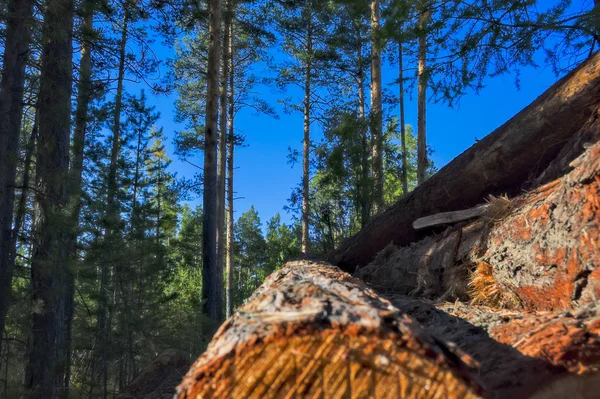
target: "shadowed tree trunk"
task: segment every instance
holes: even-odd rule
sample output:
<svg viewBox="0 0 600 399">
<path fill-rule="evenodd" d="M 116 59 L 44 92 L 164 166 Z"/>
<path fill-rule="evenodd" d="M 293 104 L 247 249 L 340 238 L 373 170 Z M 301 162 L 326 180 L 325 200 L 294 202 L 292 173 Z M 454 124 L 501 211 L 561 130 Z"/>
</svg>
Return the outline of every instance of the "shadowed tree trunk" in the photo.
<svg viewBox="0 0 600 399">
<path fill-rule="evenodd" d="M 72 204 L 71 219 L 71 234 L 69 238 L 68 247 L 70 262 L 66 275 L 66 281 L 67 291 L 65 301 L 65 356 L 64 397 L 68 397 L 71 374 L 72 344 L 72 327 L 74 312 L 75 271 L 77 260 L 77 243 L 80 212 L 81 207 L 82 179 L 86 130 L 87 130 L 88 112 L 92 92 L 91 81 L 92 64 L 91 57 L 91 43 L 93 32 L 93 1 L 85 1 L 84 6 L 84 15 L 81 29 L 83 38 L 79 68 L 79 76 L 77 102 L 75 113 L 75 124 L 73 136 L 72 154 L 73 158 L 71 164 L 70 177 L 69 200 Z"/>
<path fill-rule="evenodd" d="M 28 56 L 30 37 L 30 20 L 32 20 L 33 0 L 10 0 L 8 4 L 8 13 L 4 22 L 6 26 L 4 45 L 4 54 L 2 68 L 2 79 L 0 89 L 0 337 L 4 336 L 5 321 L 9 303 L 14 265 L 11 261 L 12 233 L 14 194 L 14 189 L 18 156 L 18 145 L 22 114 L 25 73 L 25 66 Z"/>
<path fill-rule="evenodd" d="M 208 0 L 209 16 L 209 31 L 210 35 L 208 57 L 207 91 L 205 133 L 204 164 L 203 224 L 203 288 L 204 310 L 211 319 L 219 322 L 222 318 L 222 300 L 220 296 L 221 290 L 218 283 L 223 280 L 218 276 L 219 271 L 217 257 L 217 200 L 218 196 L 217 179 L 217 168 L 215 136 L 217 132 L 218 120 L 219 88 L 219 70 L 221 46 L 221 0 Z"/>
<path fill-rule="evenodd" d="M 32 301 L 39 310 L 33 313 L 32 339 L 25 379 L 25 386 L 31 398 L 57 398 L 63 385 L 65 322 L 65 268 L 69 260 L 66 246 L 69 234 L 69 217 L 66 213 L 68 196 L 69 141 L 70 133 L 72 70 L 72 43 L 74 6 L 72 0 L 51 0 L 47 4 L 43 28 L 42 66 L 40 79 L 39 110 L 39 132 L 36 171 L 36 202 L 35 243 L 31 263 Z"/>
<path fill-rule="evenodd" d="M 370 217 L 371 199 L 369 173 L 369 153 L 368 130 L 366 122 L 364 79 L 364 69 L 362 51 L 362 41 L 359 21 L 355 21 L 354 26 L 356 34 L 357 50 L 357 67 L 358 107 L 361 133 L 361 170 L 360 195 L 361 227 L 365 226 Z"/>
</svg>

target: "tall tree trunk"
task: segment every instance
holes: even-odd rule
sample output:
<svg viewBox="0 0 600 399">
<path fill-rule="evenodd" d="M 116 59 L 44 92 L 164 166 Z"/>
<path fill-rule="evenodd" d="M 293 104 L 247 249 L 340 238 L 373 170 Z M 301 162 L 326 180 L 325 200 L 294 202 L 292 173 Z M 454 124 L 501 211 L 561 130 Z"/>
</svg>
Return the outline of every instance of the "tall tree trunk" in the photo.
<svg viewBox="0 0 600 399">
<path fill-rule="evenodd" d="M 217 170 L 215 136 L 217 131 L 219 94 L 219 71 L 221 44 L 221 0 L 208 0 L 209 16 L 209 31 L 210 35 L 208 57 L 207 91 L 205 133 L 204 164 L 203 226 L 203 288 L 204 309 L 209 318 L 219 322 L 222 318 L 222 299 L 220 295 L 219 282 L 223 281 L 218 276 L 219 271 L 217 259 L 217 181 Z"/>
<path fill-rule="evenodd" d="M 5 20 L 6 26 L 2 72 L 2 81 L 0 87 L 0 337 L 3 337 L 6 316 L 11 289 L 13 270 L 13 265 L 10 259 L 12 236 L 11 232 L 13 219 L 14 191 L 18 153 L 18 142 L 21 125 L 25 72 L 25 66 L 28 56 L 30 37 L 30 25 L 33 9 L 33 0 L 10 0 L 8 4 L 8 13 Z"/>
<path fill-rule="evenodd" d="M 75 124 L 73 137 L 72 154 L 73 158 L 70 173 L 69 199 L 72 204 L 71 221 L 71 230 L 67 247 L 70 264 L 66 274 L 65 323 L 65 356 L 64 397 L 68 398 L 71 373 L 72 345 L 72 326 L 74 314 L 75 270 L 77 259 L 77 244 L 79 220 L 81 207 L 82 181 L 85 141 L 87 126 L 89 105 L 92 93 L 91 82 L 92 63 L 91 58 L 91 43 L 93 32 L 93 1 L 89 0 L 84 3 L 84 16 L 81 30 L 83 35 L 79 73 L 77 104 L 75 114 Z"/>
<path fill-rule="evenodd" d="M 72 0 L 51 0 L 47 4 L 43 28 L 42 66 L 40 79 L 39 112 L 40 119 L 36 171 L 36 207 L 35 244 L 31 263 L 32 301 L 40 310 L 32 314 L 32 341 L 25 381 L 26 388 L 32 398 L 56 398 L 63 383 L 64 355 L 64 310 L 65 284 L 65 265 L 69 262 L 66 246 L 69 230 L 68 216 L 65 212 L 68 195 L 69 149 L 72 73 L 72 45 L 74 5 Z"/>
<path fill-rule="evenodd" d="M 106 399 L 108 392 L 108 375 L 107 371 L 108 351 L 107 344 L 108 338 L 107 315 L 107 307 L 109 303 L 108 289 L 110 272 L 109 268 L 114 262 L 114 256 L 112 252 L 114 248 L 114 231 L 119 220 L 118 207 L 116 203 L 118 158 L 120 150 L 120 137 L 121 113 L 123 94 L 123 83 L 125 72 L 126 44 L 127 46 L 129 14 L 126 5 L 121 36 L 117 84 L 113 117 L 111 158 L 109 167 L 105 235 L 104 240 L 108 248 L 108 260 L 100 263 L 100 284 L 98 314 L 93 360 L 92 359 L 90 396 L 92 396 L 95 381 L 96 363 L 99 358 L 101 362 L 103 397 Z"/>
<path fill-rule="evenodd" d="M 383 190 L 384 184 L 383 159 L 382 115 L 382 89 L 380 35 L 380 19 L 379 0 L 372 0 L 371 3 L 371 115 L 370 119 L 373 142 L 372 156 L 373 166 L 374 194 L 374 204 L 376 212 L 380 212 L 384 206 L 384 194 Z"/>
<path fill-rule="evenodd" d="M 227 243 L 226 266 L 226 315 L 228 319 L 233 313 L 233 269 L 234 221 L 234 157 L 235 142 L 234 123 L 234 114 L 235 110 L 234 97 L 234 84 L 235 82 L 233 36 L 233 24 L 229 23 L 229 34 L 228 41 L 230 69 L 229 79 L 228 120 L 227 177 Z"/>
<path fill-rule="evenodd" d="M 219 116 L 220 120 L 218 148 L 217 207 L 217 260 L 219 297 L 222 297 L 223 279 L 223 266 L 225 246 L 225 200 L 226 194 L 225 190 L 226 168 L 226 141 L 228 114 L 227 110 L 229 75 L 229 43 L 230 27 L 232 16 L 232 6 L 233 0 L 227 0 L 227 5 L 224 17 L 223 35 L 222 66 L 220 107 Z"/>
<path fill-rule="evenodd" d="M 407 158 L 406 133 L 405 122 L 404 86 L 403 69 L 403 46 L 401 41 L 398 41 L 398 69 L 399 91 L 399 100 L 400 122 L 401 141 L 402 153 L 402 174 L 401 179 L 402 181 L 403 195 L 408 195 L 408 176 L 407 169 L 408 165 Z"/>
<path fill-rule="evenodd" d="M 306 2 L 307 25 L 306 48 L 305 74 L 304 97 L 304 127 L 303 150 L 303 168 L 302 191 L 302 237 L 301 250 L 304 255 L 308 254 L 310 244 L 309 229 L 310 208 L 309 199 L 309 191 L 310 169 L 309 165 L 310 157 L 310 129 L 311 121 L 310 117 L 311 107 L 311 86 L 312 64 L 312 10 L 310 0 Z"/>
<path fill-rule="evenodd" d="M 366 225 L 370 217 L 370 202 L 369 159 L 369 154 L 368 131 L 366 123 L 364 77 L 364 72 L 362 50 L 362 41 L 359 23 L 355 21 L 355 25 L 357 48 L 357 67 L 358 71 L 357 75 L 358 95 L 359 119 L 360 119 L 361 159 L 360 196 L 361 228 Z"/>
<path fill-rule="evenodd" d="M 426 66 L 427 44 L 427 25 L 429 18 L 429 11 L 426 3 L 423 3 L 420 11 L 421 15 L 419 21 L 420 28 L 421 32 L 418 41 L 418 123 L 417 176 L 418 184 L 422 184 L 425 180 L 428 166 L 426 132 L 426 99 L 427 77 Z"/>
</svg>

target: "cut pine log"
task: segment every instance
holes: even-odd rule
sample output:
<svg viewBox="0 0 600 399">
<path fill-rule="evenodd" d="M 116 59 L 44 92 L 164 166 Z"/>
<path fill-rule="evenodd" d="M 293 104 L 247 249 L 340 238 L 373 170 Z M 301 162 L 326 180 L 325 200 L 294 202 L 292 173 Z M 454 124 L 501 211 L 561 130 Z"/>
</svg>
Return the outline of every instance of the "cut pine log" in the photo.
<svg viewBox="0 0 600 399">
<path fill-rule="evenodd" d="M 217 332 L 207 350 L 194 364 L 177 390 L 177 398 L 371 398 L 479 398 L 484 393 L 469 375 L 469 358 L 435 338 L 409 318 L 402 316 L 388 301 L 377 296 L 360 281 L 329 265 L 307 261 L 291 262 L 270 276 L 254 294 L 248 304 L 239 309 Z"/>
<path fill-rule="evenodd" d="M 454 226 L 441 235 L 428 237 L 407 247 L 387 246 L 373 262 L 354 273 L 377 289 L 415 295 L 433 299 L 459 299 L 489 306 L 533 311 L 570 309 L 600 299 L 600 142 L 589 145 L 583 154 L 571 162 L 572 171 L 558 179 L 511 200 L 498 198 L 490 204 L 487 216 L 469 224 Z"/>
<path fill-rule="evenodd" d="M 374 219 L 360 232 L 346 241 L 328 257 L 330 262 L 350 272 L 371 262 L 379 252 L 392 242 L 399 246 L 405 246 L 423 237 L 412 228 L 411 224 L 418 218 L 438 213 L 466 209 L 483 203 L 484 198 L 490 194 L 519 194 L 554 159 L 569 140 L 586 122 L 600 101 L 600 53 L 596 53 L 580 66 L 552 86 L 531 104 L 503 125 L 460 155 L 420 186 Z"/>
<path fill-rule="evenodd" d="M 399 310 L 420 323 L 439 338 L 453 342 L 460 349 L 474 358 L 479 364 L 478 374 L 480 382 L 491 397 L 502 398 L 529 397 L 533 392 L 544 391 L 549 382 L 562 381 L 567 384 L 579 380 L 583 392 L 598 394 L 600 379 L 600 305 L 590 304 L 574 312 L 518 312 L 460 303 L 439 303 L 398 295 L 389 295 L 389 299 Z M 552 393 L 558 392 L 563 384 L 557 384 L 542 397 L 552 397 Z M 586 396 L 570 395 L 573 399 Z M 594 374 L 596 378 L 587 378 Z"/>
</svg>

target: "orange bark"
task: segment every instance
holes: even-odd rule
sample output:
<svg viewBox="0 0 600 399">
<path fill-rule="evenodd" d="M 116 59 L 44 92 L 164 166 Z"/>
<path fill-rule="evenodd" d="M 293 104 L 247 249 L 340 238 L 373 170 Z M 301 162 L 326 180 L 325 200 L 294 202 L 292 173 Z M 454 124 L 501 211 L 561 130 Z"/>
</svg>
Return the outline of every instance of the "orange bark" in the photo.
<svg viewBox="0 0 600 399">
<path fill-rule="evenodd" d="M 206 351 L 194 364 L 177 390 L 177 398 L 278 398 L 291 397 L 314 398 L 368 398 L 435 398 L 473 398 L 482 396 L 482 391 L 471 379 L 466 362 L 471 362 L 469 357 L 451 349 L 432 336 L 407 317 L 402 317 L 388 301 L 381 298 L 359 281 L 329 265 L 305 261 L 288 263 L 284 268 L 270 276 L 249 302 L 220 328 Z"/>
</svg>

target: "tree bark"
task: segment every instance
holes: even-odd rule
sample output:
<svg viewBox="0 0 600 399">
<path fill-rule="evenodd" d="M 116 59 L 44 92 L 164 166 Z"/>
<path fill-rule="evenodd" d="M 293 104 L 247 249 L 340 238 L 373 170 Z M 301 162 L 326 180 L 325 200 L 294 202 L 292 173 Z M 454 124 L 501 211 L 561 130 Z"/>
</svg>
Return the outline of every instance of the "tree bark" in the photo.
<svg viewBox="0 0 600 399">
<path fill-rule="evenodd" d="M 384 180 L 383 159 L 382 106 L 382 79 L 381 72 L 380 19 L 379 0 L 372 0 L 371 3 L 371 103 L 370 117 L 373 146 L 372 152 L 374 188 L 373 193 L 375 212 L 381 212 L 384 208 Z"/>
<path fill-rule="evenodd" d="M 423 1 L 420 12 L 419 25 L 420 31 L 418 49 L 418 123 L 417 146 L 417 178 L 419 186 L 425 181 L 428 167 L 426 131 L 426 107 L 427 101 L 426 97 L 427 85 L 426 56 L 427 58 L 427 26 L 430 14 L 427 3 Z"/>
<path fill-rule="evenodd" d="M 328 264 L 301 261 L 291 262 L 270 276 L 254 294 L 246 305 L 222 326 L 213 339 L 207 351 L 196 361 L 177 390 L 177 398 L 206 398 L 229 397 L 266 398 L 284 397 L 327 398 L 364 397 L 393 398 L 471 398 L 480 397 L 483 393 L 471 378 L 467 365 L 469 357 L 454 351 L 422 329 L 411 319 L 404 317 L 387 301 L 379 297 L 362 283 Z"/>
<path fill-rule="evenodd" d="M 72 45 L 74 5 L 72 0 L 52 0 L 47 5 L 43 28 L 42 66 L 40 79 L 39 110 L 39 132 L 36 171 L 36 207 L 35 244 L 31 262 L 32 300 L 40 310 L 32 314 L 32 341 L 26 373 L 25 384 L 30 398 L 56 398 L 63 384 L 64 358 L 64 326 L 65 266 L 68 262 L 66 247 L 69 224 L 64 222 L 70 218 L 65 211 L 68 194 L 69 142 L 71 109 L 72 65 Z"/>
<path fill-rule="evenodd" d="M 218 286 L 220 290 L 218 295 L 222 298 L 223 276 L 223 264 L 225 252 L 225 205 L 226 193 L 225 189 L 226 171 L 226 144 L 228 113 L 227 103 L 228 101 L 229 67 L 229 37 L 230 33 L 229 29 L 232 19 L 232 6 L 233 0 L 227 0 L 227 5 L 225 13 L 223 31 L 223 50 L 222 52 L 220 109 L 219 113 L 220 123 L 218 139 L 218 155 L 217 196 L 217 265 L 219 281 Z"/>
<path fill-rule="evenodd" d="M 4 335 L 5 320 L 8 309 L 12 283 L 13 267 L 10 257 L 13 237 L 12 232 L 14 196 L 14 192 L 18 155 L 18 144 L 21 127 L 25 73 L 25 67 L 28 57 L 30 38 L 30 21 L 32 20 L 33 0 L 10 0 L 8 4 L 8 11 L 5 21 L 6 25 L 2 71 L 2 79 L 0 87 L 0 338 Z"/>
<path fill-rule="evenodd" d="M 404 93 L 403 52 L 403 46 L 402 42 L 398 41 L 398 70 L 399 92 L 399 106 L 400 118 L 399 118 L 401 137 L 402 159 L 402 173 L 401 177 L 403 192 L 404 196 L 408 194 L 408 159 L 406 140 L 405 114 Z"/>
<path fill-rule="evenodd" d="M 71 373 L 72 345 L 72 325 L 74 316 L 75 270 L 77 259 L 77 243 L 81 205 L 82 181 L 85 141 L 87 126 L 89 105 L 92 91 L 91 82 L 92 65 L 91 56 L 91 43 L 93 32 L 93 16 L 94 10 L 92 1 L 86 1 L 84 5 L 84 16 L 81 29 L 83 38 L 79 68 L 79 76 L 77 102 L 75 113 L 75 124 L 73 136 L 72 154 L 73 158 L 70 173 L 69 200 L 72 204 L 71 221 L 71 233 L 69 240 L 68 247 L 70 262 L 66 275 L 65 322 L 65 371 L 63 396 L 68 398 Z"/>
<path fill-rule="evenodd" d="M 221 46 L 221 0 L 208 0 L 209 14 L 209 31 L 210 35 L 208 57 L 207 92 L 205 131 L 204 166 L 203 222 L 203 298 L 205 302 L 204 309 L 209 318 L 219 322 L 222 318 L 222 299 L 219 294 L 222 290 L 218 287 L 220 282 L 217 257 L 217 170 L 215 136 L 217 132 L 219 92 L 219 70 Z"/>
<path fill-rule="evenodd" d="M 370 184 L 369 173 L 370 169 L 369 164 L 369 149 L 368 130 L 366 122 L 365 99 L 365 94 L 364 83 L 365 85 L 363 58 L 362 53 L 362 46 L 363 46 L 359 22 L 355 20 L 354 25 L 356 33 L 357 51 L 357 62 L 358 108 L 360 124 L 361 152 L 361 161 L 360 194 L 361 227 L 365 226 L 370 218 L 371 202 Z"/>
<path fill-rule="evenodd" d="M 410 246 L 397 248 L 391 245 L 379 254 L 373 262 L 360 270 L 357 274 L 375 287 L 428 298 L 460 299 L 483 305 L 529 311 L 550 311 L 573 308 L 596 301 L 600 294 L 600 260 L 595 243 L 600 242 L 600 142 L 596 142 L 571 164 L 576 167 L 565 176 L 513 199 L 496 198 L 491 200 L 487 213 L 483 218 L 469 224 L 457 225 L 441 235 L 429 237 Z M 600 131 L 600 119 L 593 117 L 594 123 L 588 126 Z"/>
<path fill-rule="evenodd" d="M 512 195 L 521 193 L 523 189 L 531 186 L 531 180 L 553 160 L 567 141 L 584 125 L 600 101 L 600 52 L 556 83 L 531 104 L 502 126 L 460 155 L 419 187 L 374 219 L 360 232 L 346 241 L 329 256 L 330 261 L 348 271 L 354 271 L 356 267 L 366 265 L 385 247 L 392 242 L 399 246 L 404 246 L 424 236 L 426 232 L 416 232 L 412 227 L 413 221 L 420 217 L 442 212 L 463 209 L 481 204 L 487 195 L 508 193 Z"/>
<path fill-rule="evenodd" d="M 230 72 L 229 76 L 228 121 L 227 125 L 228 131 L 227 164 L 227 239 L 226 270 L 226 317 L 229 318 L 233 313 L 233 303 L 234 299 L 233 294 L 233 267 L 234 245 L 234 160 L 235 142 L 234 119 L 235 114 L 234 93 L 235 74 L 234 65 L 233 30 L 233 24 L 229 23 L 229 35 L 228 39 Z"/>
<path fill-rule="evenodd" d="M 109 168 L 107 187 L 108 185 L 105 233 L 104 241 L 107 246 L 108 260 L 100 262 L 100 283 L 98 313 L 95 342 L 91 370 L 90 396 L 92 396 L 95 383 L 96 362 L 101 359 L 103 396 L 105 399 L 108 394 L 108 352 L 107 343 L 108 339 L 107 314 L 107 307 L 110 302 L 108 290 L 110 272 L 109 268 L 114 264 L 113 244 L 115 231 L 119 222 L 119 211 L 116 196 L 118 189 L 117 174 L 121 135 L 121 112 L 123 96 L 123 83 L 125 74 L 126 49 L 128 37 L 129 9 L 125 4 L 120 44 L 116 94 L 113 116 L 111 156 Z"/>
<path fill-rule="evenodd" d="M 473 357 L 478 363 L 478 378 L 485 389 L 493 398 L 530 398 L 533 392 L 544 391 L 545 387 L 552 386 L 552 392 L 570 380 L 580 381 L 582 392 L 595 387 L 596 391 L 588 391 L 597 394 L 597 382 L 585 380 L 585 374 L 596 370 L 600 357 L 600 341 L 597 336 L 600 331 L 600 309 L 595 304 L 573 312 L 518 312 L 464 304 L 459 302 L 451 303 L 446 302 L 438 303 L 391 294 L 389 299 L 399 310 L 416 320 L 438 337 L 454 344 L 461 350 Z M 583 398 L 596 396 L 579 396 L 573 391 L 574 398 Z"/>
<path fill-rule="evenodd" d="M 307 255 L 309 251 L 310 243 L 309 227 L 310 223 L 310 206 L 309 199 L 310 193 L 309 189 L 310 173 L 310 136 L 311 114 L 311 94 L 312 60 L 313 53 L 312 44 L 312 17 L 311 0 L 308 0 L 305 5 L 307 29 L 306 34 L 306 58 L 305 65 L 304 100 L 304 126 L 303 149 L 303 168 L 302 191 L 302 238 L 301 249 L 303 254 Z"/>
</svg>

